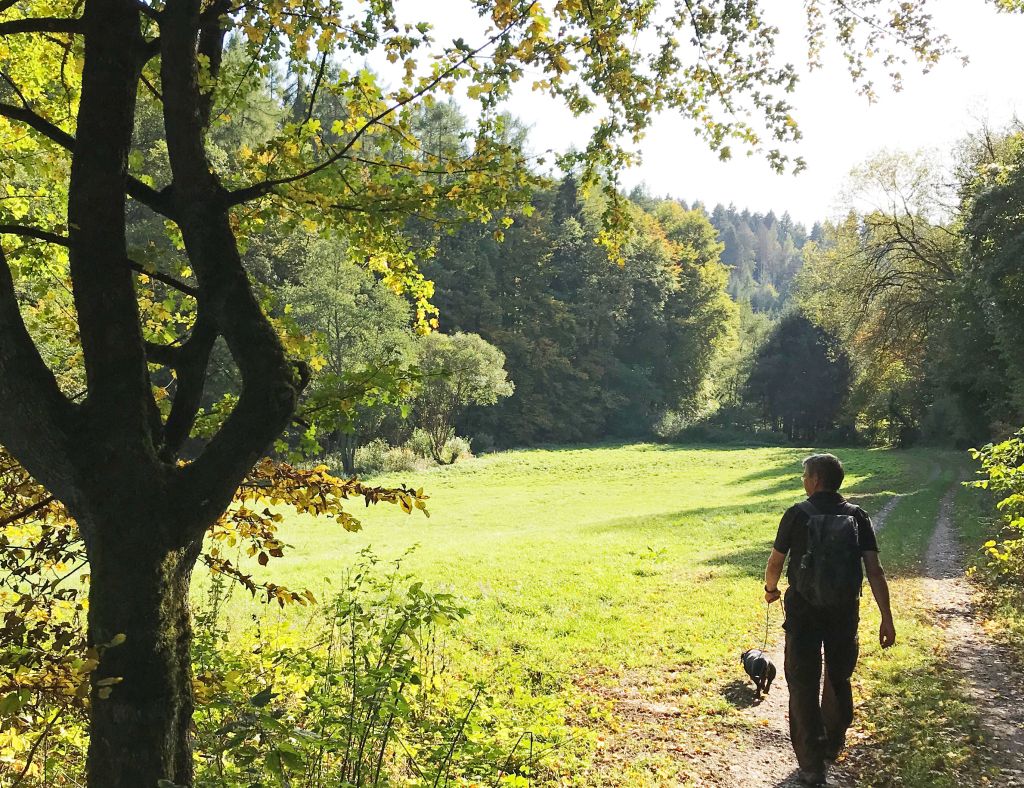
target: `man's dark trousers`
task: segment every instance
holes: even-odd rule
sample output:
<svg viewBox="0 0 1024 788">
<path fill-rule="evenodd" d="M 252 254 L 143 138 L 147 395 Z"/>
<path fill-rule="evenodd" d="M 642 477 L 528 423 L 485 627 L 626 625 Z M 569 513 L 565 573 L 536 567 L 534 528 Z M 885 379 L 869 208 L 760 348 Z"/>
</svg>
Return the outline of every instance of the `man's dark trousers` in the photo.
<svg viewBox="0 0 1024 788">
<path fill-rule="evenodd" d="M 833 758 L 843 747 L 847 730 L 853 719 L 853 700 L 850 680 L 858 657 L 859 600 L 842 609 L 824 609 L 812 607 L 795 589 L 789 588 L 785 597 L 786 622 L 785 673 L 790 696 L 789 705 L 790 736 L 801 769 L 816 774 L 824 773 L 826 758 Z M 824 686 L 819 700 L 823 651 L 825 667 Z"/>
</svg>

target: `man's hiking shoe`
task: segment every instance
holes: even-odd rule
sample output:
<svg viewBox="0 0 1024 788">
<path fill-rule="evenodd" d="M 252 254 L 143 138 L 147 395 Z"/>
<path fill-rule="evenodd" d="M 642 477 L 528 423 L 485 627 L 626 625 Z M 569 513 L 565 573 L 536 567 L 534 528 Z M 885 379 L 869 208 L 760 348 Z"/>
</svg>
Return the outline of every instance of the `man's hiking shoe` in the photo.
<svg viewBox="0 0 1024 788">
<path fill-rule="evenodd" d="M 802 784 L 810 786 L 825 786 L 827 785 L 825 772 L 812 772 L 801 769 L 798 774 L 798 779 Z"/>
</svg>

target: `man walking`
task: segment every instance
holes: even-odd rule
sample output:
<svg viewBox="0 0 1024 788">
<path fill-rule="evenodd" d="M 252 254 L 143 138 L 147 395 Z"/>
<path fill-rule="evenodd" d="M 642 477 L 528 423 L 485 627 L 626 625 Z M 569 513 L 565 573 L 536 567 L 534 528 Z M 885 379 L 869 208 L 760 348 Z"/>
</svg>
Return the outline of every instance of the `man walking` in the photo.
<svg viewBox="0 0 1024 788">
<path fill-rule="evenodd" d="M 831 454 L 814 454 L 803 461 L 803 483 L 808 499 L 788 509 L 783 515 L 765 573 L 765 600 L 770 604 L 781 597 L 778 585 L 787 553 L 789 557 L 785 603 L 785 673 L 790 692 L 789 711 L 790 735 L 800 768 L 800 780 L 809 785 L 825 785 L 827 763 L 836 759 L 844 746 L 846 732 L 853 720 L 853 701 L 850 681 L 858 656 L 859 600 L 863 566 L 882 617 L 878 640 L 884 649 L 895 643 L 895 633 L 886 579 L 878 558 L 878 546 L 870 518 L 862 509 L 847 502 L 838 492 L 845 474 L 841 461 Z M 820 699 L 823 651 L 825 675 Z"/>
</svg>

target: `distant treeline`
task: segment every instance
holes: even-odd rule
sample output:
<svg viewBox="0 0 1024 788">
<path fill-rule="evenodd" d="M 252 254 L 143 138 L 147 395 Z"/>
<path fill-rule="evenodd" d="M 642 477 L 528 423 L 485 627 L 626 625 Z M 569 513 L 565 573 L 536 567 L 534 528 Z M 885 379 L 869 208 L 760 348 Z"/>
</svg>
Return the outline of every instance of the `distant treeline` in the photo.
<svg viewBox="0 0 1024 788">
<path fill-rule="evenodd" d="M 803 263 L 802 251 L 807 240 L 822 241 L 823 226 L 816 222 L 809 235 L 803 225 L 795 223 L 786 212 L 779 218 L 771 211 L 764 215 L 747 211 L 738 211 L 732 204 L 727 208 L 719 204 L 710 213 L 711 222 L 718 232 L 724 246 L 720 260 L 730 268 L 729 293 L 738 302 L 749 302 L 754 311 L 779 311 L 788 304 L 792 284 Z"/>
<path fill-rule="evenodd" d="M 583 198 L 573 177 L 535 195 L 531 213 L 516 216 L 499 244 L 489 226 L 469 225 L 443 240 L 435 257 L 422 263 L 424 273 L 435 282 L 441 330 L 477 333 L 503 351 L 515 394 L 491 407 L 469 410 L 459 428 L 479 442 L 502 446 L 584 441 L 651 435 L 668 413 L 686 413 L 692 419 L 707 409 L 715 366 L 734 343 L 738 310 L 726 290 L 729 272 L 720 262 L 722 246 L 705 213 L 670 200 L 635 199 L 629 204 L 633 229 L 617 260 L 595 241 L 601 230 L 601 205 Z"/>
<path fill-rule="evenodd" d="M 1012 432 L 1024 419 L 1024 223 L 1024 133 L 1014 127 L 1002 133 L 983 133 L 962 143 L 952 174 L 916 155 L 886 155 L 865 164 L 852 176 L 851 189 L 860 204 L 890 206 L 805 229 L 789 217 L 656 199 L 639 189 L 630 194 L 630 206 L 642 217 L 620 268 L 593 240 L 600 231 L 597 209 L 582 199 L 572 178 L 537 196 L 531 216 L 517 216 L 503 244 L 494 243 L 487 227 L 469 227 L 446 239 L 424 270 L 436 282 L 442 329 L 477 332 L 504 352 L 516 393 L 492 408 L 469 410 L 459 428 L 498 445 L 594 440 L 609 437 L 750 439 L 752 435 L 798 442 L 833 441 L 902 445 L 918 442 L 977 445 Z"/>
<path fill-rule="evenodd" d="M 1024 422 L 1024 245 L 1024 196 L 1024 133 L 1013 128 L 964 141 L 953 172 L 941 171 L 920 156 L 882 156 L 859 169 L 850 188 L 861 204 L 889 206 L 806 228 L 787 216 L 653 197 L 642 188 L 624 196 L 620 209 L 629 228 L 618 246 L 605 236 L 608 199 L 582 187 L 572 175 L 536 189 L 527 210 L 448 228 L 409 225 L 410 247 L 438 310 L 436 330 L 452 341 L 425 343 L 414 328 L 425 321 L 339 240 L 309 236 L 300 225 L 265 234 L 246 253 L 248 268 L 280 306 L 282 326 L 307 337 L 315 374 L 303 416 L 280 448 L 337 452 L 350 470 L 358 447 L 371 441 L 418 446 L 442 462 L 459 455 L 454 433 L 471 440 L 474 449 L 633 438 L 908 444 L 923 441 L 978 445 Z M 455 148 L 471 144 L 456 106 L 438 104 L 419 121 L 435 142 Z M 527 145 L 527 131 L 509 120 L 509 144 Z M 140 245 L 159 235 L 159 228 L 134 222 Z"/>
</svg>

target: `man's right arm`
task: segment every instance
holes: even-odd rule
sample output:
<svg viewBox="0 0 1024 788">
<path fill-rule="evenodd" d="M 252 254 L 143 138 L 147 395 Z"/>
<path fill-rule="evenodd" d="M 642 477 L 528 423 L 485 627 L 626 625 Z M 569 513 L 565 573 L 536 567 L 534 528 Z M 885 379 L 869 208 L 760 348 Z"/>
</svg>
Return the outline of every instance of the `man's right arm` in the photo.
<svg viewBox="0 0 1024 788">
<path fill-rule="evenodd" d="M 890 595 L 885 575 L 880 563 L 877 551 L 864 551 L 863 556 L 868 581 L 881 615 L 881 623 L 879 633 L 879 641 L 882 648 L 887 648 L 895 644 L 896 636 L 890 602 Z"/>
<path fill-rule="evenodd" d="M 770 604 L 781 597 L 781 593 L 778 589 L 778 583 L 781 577 L 786 556 L 791 546 L 791 538 L 795 507 L 791 507 L 782 517 L 773 545 L 773 549 L 769 558 L 765 573 L 765 601 Z"/>
<path fill-rule="evenodd" d="M 773 548 L 769 558 L 765 573 L 765 601 L 770 604 L 780 598 L 781 593 L 778 589 L 778 583 L 782 574 L 786 554 L 781 552 L 777 549 Z"/>
</svg>

